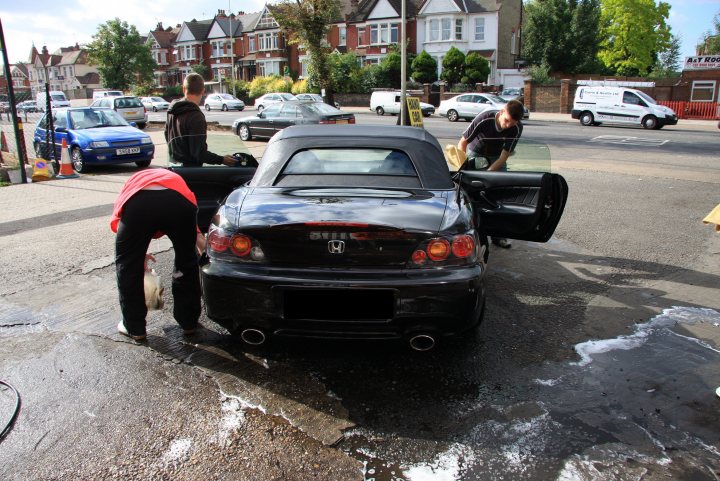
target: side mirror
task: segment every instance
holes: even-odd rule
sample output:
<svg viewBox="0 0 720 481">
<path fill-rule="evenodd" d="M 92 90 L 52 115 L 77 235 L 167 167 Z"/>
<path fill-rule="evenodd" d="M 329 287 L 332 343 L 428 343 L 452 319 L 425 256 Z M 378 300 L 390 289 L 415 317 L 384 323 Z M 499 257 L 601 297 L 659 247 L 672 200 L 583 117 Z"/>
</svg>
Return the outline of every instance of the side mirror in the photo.
<svg viewBox="0 0 720 481">
<path fill-rule="evenodd" d="M 258 114 L 257 112 L 257 117 L 261 118 L 265 118 L 264 112 L 259 112 Z"/>
<path fill-rule="evenodd" d="M 60 133 L 67 133 L 67 128 L 63 127 L 57 127 L 56 129 L 55 127 L 55 132 Z"/>
</svg>

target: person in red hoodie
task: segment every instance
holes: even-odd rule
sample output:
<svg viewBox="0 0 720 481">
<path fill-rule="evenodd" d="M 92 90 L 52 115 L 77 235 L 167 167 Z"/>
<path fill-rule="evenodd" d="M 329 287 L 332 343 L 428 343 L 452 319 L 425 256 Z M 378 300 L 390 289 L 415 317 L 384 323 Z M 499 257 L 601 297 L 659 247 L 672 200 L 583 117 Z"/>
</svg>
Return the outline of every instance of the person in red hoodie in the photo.
<svg viewBox="0 0 720 481">
<path fill-rule="evenodd" d="M 122 319 L 117 326 L 118 332 L 137 341 L 146 340 L 146 318 L 147 310 L 144 291 L 144 273 L 148 260 L 155 260 L 147 251 L 151 240 L 167 234 L 174 247 L 174 272 L 172 278 L 172 293 L 174 301 L 173 316 L 187 336 L 195 332 L 201 312 L 201 296 L 199 276 L 198 255 L 205 250 L 205 239 L 196 225 L 197 201 L 185 182 L 178 174 L 165 169 L 148 169 L 136 173 L 128 179 L 115 202 L 110 228 L 117 233 L 115 248 L 116 271 Z"/>
</svg>

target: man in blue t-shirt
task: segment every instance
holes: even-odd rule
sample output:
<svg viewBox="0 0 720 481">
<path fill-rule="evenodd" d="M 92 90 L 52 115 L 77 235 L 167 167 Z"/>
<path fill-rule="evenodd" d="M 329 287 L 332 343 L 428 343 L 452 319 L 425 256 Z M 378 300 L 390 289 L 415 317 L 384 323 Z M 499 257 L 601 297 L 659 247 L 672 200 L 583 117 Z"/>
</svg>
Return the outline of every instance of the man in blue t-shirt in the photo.
<svg viewBox="0 0 720 481">
<path fill-rule="evenodd" d="M 458 149 L 467 154 L 467 170 L 507 171 L 506 161 L 513 152 L 522 133 L 523 127 L 521 121 L 524 111 L 523 104 L 516 100 L 510 100 L 501 111 L 490 110 L 477 115 L 463 134 L 458 144 Z M 504 248 L 511 247 L 510 241 L 503 238 L 492 238 L 494 244 Z"/>
</svg>

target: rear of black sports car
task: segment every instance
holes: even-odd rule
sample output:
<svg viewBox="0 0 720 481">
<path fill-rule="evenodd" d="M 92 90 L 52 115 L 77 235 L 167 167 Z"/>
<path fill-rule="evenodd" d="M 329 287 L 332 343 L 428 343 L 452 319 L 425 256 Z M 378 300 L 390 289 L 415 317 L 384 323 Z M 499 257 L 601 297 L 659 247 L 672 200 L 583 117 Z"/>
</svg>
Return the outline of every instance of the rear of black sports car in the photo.
<svg viewBox="0 0 720 481">
<path fill-rule="evenodd" d="M 433 182 L 419 152 L 440 149 L 418 138 L 406 139 L 401 150 L 396 139 L 370 140 L 350 136 L 334 138 L 332 142 L 299 136 L 272 141 L 252 182 L 232 192 L 215 216 L 208 232 L 208 260 L 202 269 L 203 290 L 207 316 L 252 344 L 260 344 L 270 335 L 341 339 L 408 339 L 416 350 L 430 349 L 440 336 L 457 334 L 474 326 L 481 320 L 484 304 L 485 238 L 475 230 L 472 210 L 463 192 L 449 180 L 446 167 L 442 181 Z M 320 158 L 322 167 L 312 164 Z"/>
</svg>

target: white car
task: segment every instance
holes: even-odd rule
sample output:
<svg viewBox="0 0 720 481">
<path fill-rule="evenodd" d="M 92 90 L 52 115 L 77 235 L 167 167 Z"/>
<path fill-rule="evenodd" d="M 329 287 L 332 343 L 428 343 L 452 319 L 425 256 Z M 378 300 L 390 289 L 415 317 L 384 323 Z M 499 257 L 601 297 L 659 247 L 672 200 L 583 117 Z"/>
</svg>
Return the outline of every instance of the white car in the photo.
<svg viewBox="0 0 720 481">
<path fill-rule="evenodd" d="M 161 97 L 142 97 L 141 100 L 142 103 L 145 108 L 154 112 L 161 110 L 168 110 L 170 104 Z"/>
<path fill-rule="evenodd" d="M 503 109 L 508 101 L 494 94 L 482 93 L 465 93 L 441 102 L 438 111 L 439 115 L 447 117 L 449 121 L 454 122 L 460 119 L 472 120 L 477 114 L 490 110 L 499 110 Z M 529 118 L 529 112 L 526 106 L 524 109 L 523 119 Z"/>
<path fill-rule="evenodd" d="M 256 99 L 254 104 L 258 112 L 259 112 L 271 105 L 276 103 L 280 103 L 290 101 L 298 100 L 293 94 L 287 93 L 280 92 L 276 93 L 268 93 L 261 96 Z"/>
<path fill-rule="evenodd" d="M 296 95 L 297 100 L 305 101 L 320 102 L 325 102 L 322 96 L 318 94 L 310 93 L 302 93 Z M 336 108 L 340 109 L 340 105 L 338 102 L 334 102 Z"/>
<path fill-rule="evenodd" d="M 223 111 L 234 110 L 242 111 L 246 107 L 243 101 L 230 94 L 224 93 L 212 94 L 207 95 L 204 105 L 206 110 L 218 109 Z"/>
</svg>

